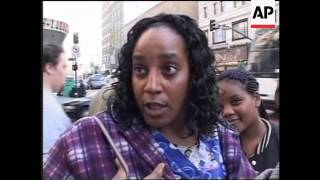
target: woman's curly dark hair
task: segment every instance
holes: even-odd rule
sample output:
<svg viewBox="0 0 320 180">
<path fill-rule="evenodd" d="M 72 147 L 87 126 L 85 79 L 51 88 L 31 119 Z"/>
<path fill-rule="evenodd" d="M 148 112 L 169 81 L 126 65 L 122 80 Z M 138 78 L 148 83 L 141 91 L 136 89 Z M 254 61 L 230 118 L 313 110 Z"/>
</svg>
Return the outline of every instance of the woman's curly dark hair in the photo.
<svg viewBox="0 0 320 180">
<path fill-rule="evenodd" d="M 143 32 L 152 27 L 165 26 L 170 28 L 183 37 L 186 46 L 190 63 L 191 85 L 189 100 L 187 107 L 187 117 L 190 117 L 186 121 L 188 127 L 197 127 L 198 132 L 201 134 L 206 134 L 210 133 L 218 118 L 221 108 L 217 101 L 218 91 L 216 83 L 216 74 L 212 65 L 214 62 L 214 57 L 212 52 L 208 45 L 207 39 L 203 31 L 199 29 L 195 21 L 186 15 L 160 14 L 156 16 L 142 19 L 134 25 L 127 35 L 127 41 L 123 46 L 119 55 L 119 66 L 114 75 L 118 80 L 118 82 L 113 84 L 116 94 L 116 99 L 113 105 L 113 111 L 120 124 L 121 128 L 125 129 L 133 125 L 139 124 L 148 127 L 144 121 L 142 115 L 139 110 L 134 97 L 132 83 L 132 58 L 133 50 L 138 40 Z"/>
</svg>

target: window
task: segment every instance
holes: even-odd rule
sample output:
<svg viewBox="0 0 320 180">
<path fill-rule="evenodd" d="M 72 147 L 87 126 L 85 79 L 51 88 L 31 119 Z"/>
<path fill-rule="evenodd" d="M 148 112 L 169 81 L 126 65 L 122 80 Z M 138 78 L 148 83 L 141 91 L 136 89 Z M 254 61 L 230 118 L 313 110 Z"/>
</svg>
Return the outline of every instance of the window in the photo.
<svg viewBox="0 0 320 180">
<path fill-rule="evenodd" d="M 213 12 L 215 16 L 217 11 L 216 8 L 216 4 L 218 3 L 214 3 L 213 6 Z"/>
<path fill-rule="evenodd" d="M 242 5 L 245 5 L 246 1 L 242 1 Z"/>
<path fill-rule="evenodd" d="M 223 13 L 224 12 L 223 1 L 220 1 L 220 12 Z"/>
<path fill-rule="evenodd" d="M 212 32 L 212 44 L 214 44 L 221 43 L 226 41 L 226 35 L 225 30 L 221 29 L 216 29 L 216 30 Z"/>
<path fill-rule="evenodd" d="M 235 22 L 232 23 L 232 28 L 238 31 L 247 36 L 248 36 L 248 21 L 249 20 L 246 19 L 242 20 Z M 232 31 L 232 40 L 234 40 L 246 38 L 247 37 L 245 37 L 239 33 L 235 31 Z"/>
<path fill-rule="evenodd" d="M 237 6 L 237 1 L 234 1 L 234 8 L 238 7 Z"/>
<path fill-rule="evenodd" d="M 204 18 L 207 18 L 207 7 L 204 7 Z"/>
</svg>

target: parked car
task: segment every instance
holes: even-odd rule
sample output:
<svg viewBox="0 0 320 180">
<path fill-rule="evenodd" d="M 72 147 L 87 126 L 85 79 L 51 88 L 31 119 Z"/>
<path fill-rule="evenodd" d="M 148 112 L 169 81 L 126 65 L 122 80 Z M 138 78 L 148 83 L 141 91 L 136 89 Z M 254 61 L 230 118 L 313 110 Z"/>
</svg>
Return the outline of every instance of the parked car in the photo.
<svg viewBox="0 0 320 180">
<path fill-rule="evenodd" d="M 95 74 L 89 78 L 88 79 L 86 83 L 88 89 L 99 89 L 108 83 L 105 81 L 107 80 L 105 76 L 101 74 Z"/>
</svg>

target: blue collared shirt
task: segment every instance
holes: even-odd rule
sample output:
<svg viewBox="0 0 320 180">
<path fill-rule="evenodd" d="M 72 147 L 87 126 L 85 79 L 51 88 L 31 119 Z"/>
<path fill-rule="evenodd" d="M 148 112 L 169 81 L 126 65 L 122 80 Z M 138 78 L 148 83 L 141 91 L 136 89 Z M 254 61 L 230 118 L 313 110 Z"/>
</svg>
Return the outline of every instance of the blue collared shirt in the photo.
<svg viewBox="0 0 320 180">
<path fill-rule="evenodd" d="M 61 105 L 58 101 L 54 95 L 49 89 L 43 88 L 43 148 L 44 162 L 46 159 L 47 153 L 54 144 L 59 137 L 67 128 L 71 126 L 71 121 L 64 111 Z"/>
</svg>

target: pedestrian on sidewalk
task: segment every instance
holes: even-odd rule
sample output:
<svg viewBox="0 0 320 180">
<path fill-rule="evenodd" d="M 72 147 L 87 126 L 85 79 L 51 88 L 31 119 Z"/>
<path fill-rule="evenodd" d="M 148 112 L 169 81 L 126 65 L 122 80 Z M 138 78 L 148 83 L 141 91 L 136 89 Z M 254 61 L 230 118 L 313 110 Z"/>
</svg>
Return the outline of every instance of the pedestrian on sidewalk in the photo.
<svg viewBox="0 0 320 180">
<path fill-rule="evenodd" d="M 49 150 L 54 144 L 61 134 L 71 125 L 71 121 L 64 111 L 57 98 L 53 93 L 57 92 L 61 89 L 65 82 L 66 72 L 66 56 L 64 51 L 62 47 L 58 45 L 52 44 L 44 44 L 43 47 L 42 68 L 43 74 L 43 161 L 45 161 L 48 155 Z"/>
<path fill-rule="evenodd" d="M 223 107 L 222 116 L 240 132 L 240 138 L 242 147 L 253 168 L 257 171 L 261 172 L 269 168 L 275 168 L 275 167 L 279 161 L 279 129 L 278 125 L 267 119 L 265 111 L 262 106 L 262 102 L 259 93 L 259 84 L 253 75 L 249 72 L 243 69 L 231 69 L 223 72 L 218 78 L 218 85 L 220 89 L 220 102 Z"/>
</svg>

